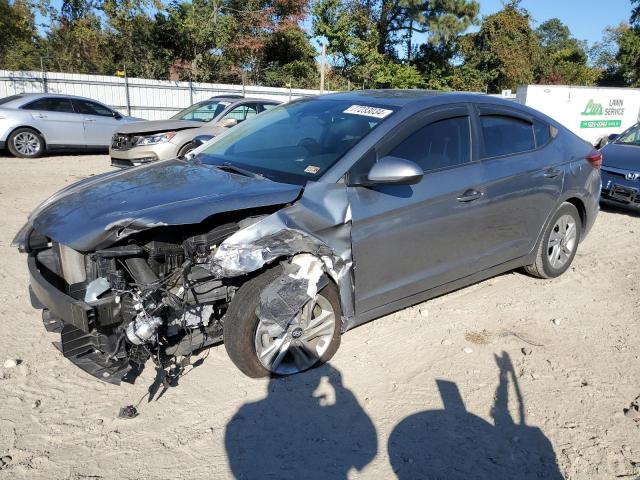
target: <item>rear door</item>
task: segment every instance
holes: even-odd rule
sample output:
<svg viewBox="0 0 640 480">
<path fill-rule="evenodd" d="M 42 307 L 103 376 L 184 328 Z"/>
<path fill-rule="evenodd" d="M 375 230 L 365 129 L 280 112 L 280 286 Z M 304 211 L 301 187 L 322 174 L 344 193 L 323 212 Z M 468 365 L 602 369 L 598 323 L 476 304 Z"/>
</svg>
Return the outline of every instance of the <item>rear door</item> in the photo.
<svg viewBox="0 0 640 480">
<path fill-rule="evenodd" d="M 481 228 L 482 218 L 479 185 L 482 180 L 482 166 L 476 161 L 472 141 L 470 111 L 468 105 L 457 105 L 428 112 L 407 122 L 392 133 L 373 151 L 355 167 L 356 175 L 370 168 L 377 158 L 388 155 L 409 159 L 419 164 L 426 173 L 417 185 L 404 185 L 352 186 L 348 187 L 352 218 L 352 247 L 355 264 L 356 310 L 360 314 L 468 275 L 475 271 L 477 260 L 486 241 L 478 236 L 487 233 Z"/>
<path fill-rule="evenodd" d="M 562 190 L 564 174 L 562 152 L 553 142 L 550 126 L 536 118 L 520 111 L 501 106 L 481 105 L 477 107 L 476 120 L 480 136 L 483 181 L 479 188 L 485 193 L 481 203 L 484 208 L 485 221 L 481 224 L 478 238 L 485 242 L 482 246 L 483 256 L 480 260 L 480 268 L 488 268 L 524 256 L 533 249 L 538 235 L 547 218 L 557 203 Z"/>
<path fill-rule="evenodd" d="M 24 110 L 30 111 L 33 121 L 33 126 L 43 133 L 48 146 L 51 147 L 59 147 L 68 146 L 79 147 L 84 145 L 84 131 L 82 117 L 74 112 L 71 98 L 59 97 L 42 97 L 21 107 Z"/>
<path fill-rule="evenodd" d="M 109 147 L 113 135 L 120 124 L 121 116 L 115 117 L 114 111 L 96 102 L 82 99 L 73 99 L 74 108 L 82 118 L 84 131 L 85 140 L 87 147 Z"/>
</svg>

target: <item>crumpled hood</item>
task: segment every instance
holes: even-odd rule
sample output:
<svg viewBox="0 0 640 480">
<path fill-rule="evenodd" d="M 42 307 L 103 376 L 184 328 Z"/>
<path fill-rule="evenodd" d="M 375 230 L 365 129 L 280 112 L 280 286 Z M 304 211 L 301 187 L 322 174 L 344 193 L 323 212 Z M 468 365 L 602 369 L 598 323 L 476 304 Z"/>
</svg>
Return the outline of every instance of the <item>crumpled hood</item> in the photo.
<svg viewBox="0 0 640 480">
<path fill-rule="evenodd" d="M 640 147 L 631 145 L 618 144 L 614 143 L 610 143 L 602 149 L 603 161 L 603 166 L 640 172 Z"/>
<path fill-rule="evenodd" d="M 267 179 L 247 177 L 232 173 L 227 173 L 212 166 L 176 159 L 87 178 L 56 193 L 37 208 L 29 218 L 29 223 L 39 232 L 76 250 L 86 252 L 105 247 L 131 234 L 159 226 L 199 223 L 210 216 L 219 213 L 288 203 L 296 199 L 302 190 L 302 186 L 274 182 Z"/>
<path fill-rule="evenodd" d="M 170 120 L 162 120 L 138 122 L 129 123 L 119 126 L 116 132 L 123 134 L 139 134 L 157 132 L 163 132 L 179 130 L 201 127 L 207 123 L 195 121 L 168 119 Z"/>
</svg>

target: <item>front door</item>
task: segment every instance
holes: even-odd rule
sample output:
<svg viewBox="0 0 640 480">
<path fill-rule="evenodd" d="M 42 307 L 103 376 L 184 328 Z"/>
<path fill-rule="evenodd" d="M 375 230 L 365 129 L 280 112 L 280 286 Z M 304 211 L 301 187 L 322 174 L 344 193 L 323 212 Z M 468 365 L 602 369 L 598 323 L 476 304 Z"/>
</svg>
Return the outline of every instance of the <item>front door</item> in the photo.
<svg viewBox="0 0 640 480">
<path fill-rule="evenodd" d="M 352 239 L 355 285 L 356 313 L 360 314 L 474 273 L 481 252 L 478 246 L 485 242 L 478 237 L 482 220 L 482 192 L 477 189 L 482 179 L 482 166 L 476 161 L 471 132 L 470 109 L 465 105 L 458 105 L 429 113 L 413 128 L 409 128 L 406 135 L 390 134 L 401 139 L 377 152 L 377 156 L 390 155 L 414 161 L 426 171 L 423 179 L 416 185 L 352 186 L 348 188 L 352 215 Z"/>
<path fill-rule="evenodd" d="M 83 120 L 85 143 L 87 147 L 101 147 L 99 148 L 109 147 L 113 135 L 120 124 L 120 120 L 114 117 L 114 112 L 108 108 L 96 102 L 82 99 L 74 99 L 74 106 L 81 116 Z"/>
</svg>

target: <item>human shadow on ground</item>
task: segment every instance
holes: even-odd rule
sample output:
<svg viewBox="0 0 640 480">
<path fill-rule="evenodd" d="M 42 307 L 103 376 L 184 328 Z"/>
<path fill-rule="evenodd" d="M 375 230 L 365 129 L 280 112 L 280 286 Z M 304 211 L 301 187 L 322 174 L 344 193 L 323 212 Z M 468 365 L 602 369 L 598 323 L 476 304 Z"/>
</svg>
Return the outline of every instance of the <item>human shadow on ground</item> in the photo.
<svg viewBox="0 0 640 480">
<path fill-rule="evenodd" d="M 283 378 L 274 378 L 269 381 L 267 398 L 243 405 L 227 425 L 225 435 L 225 445 L 230 467 L 236 479 L 276 479 L 335 480 L 346 479 L 349 471 L 353 468 L 360 470 L 375 458 L 377 451 L 377 439 L 375 427 L 351 391 L 343 385 L 341 373 L 327 364 L 301 374 Z"/>
<path fill-rule="evenodd" d="M 552 445 L 539 428 L 526 425 L 523 399 L 510 357 L 504 351 L 502 355 L 494 357 L 500 370 L 494 405 L 491 413 L 494 425 L 467 411 L 459 391 L 455 383 L 443 380 L 436 381 L 444 406 L 444 410 L 428 410 L 407 417 L 395 427 L 388 441 L 388 452 L 393 470 L 400 480 L 509 479 L 539 479 L 552 480 L 563 479 L 558 466 Z M 519 423 L 515 423 L 509 412 L 509 378 L 513 384 L 518 404 Z"/>
</svg>

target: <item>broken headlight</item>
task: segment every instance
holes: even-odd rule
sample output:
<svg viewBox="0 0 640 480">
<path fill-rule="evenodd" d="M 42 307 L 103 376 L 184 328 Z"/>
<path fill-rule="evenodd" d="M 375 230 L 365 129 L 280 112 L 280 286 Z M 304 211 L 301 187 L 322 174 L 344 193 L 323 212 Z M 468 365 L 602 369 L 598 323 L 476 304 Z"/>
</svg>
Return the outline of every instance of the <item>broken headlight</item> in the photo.
<svg viewBox="0 0 640 480">
<path fill-rule="evenodd" d="M 165 143 L 171 140 L 175 136 L 177 132 L 167 132 L 146 136 L 141 136 L 135 137 L 135 145 L 138 146 L 153 145 L 158 144 Z"/>
<path fill-rule="evenodd" d="M 19 231 L 14 238 L 11 244 L 11 247 L 16 248 L 22 253 L 27 253 L 32 251 L 46 248 L 49 244 L 48 238 L 34 230 L 32 226 L 27 222 Z"/>
</svg>

